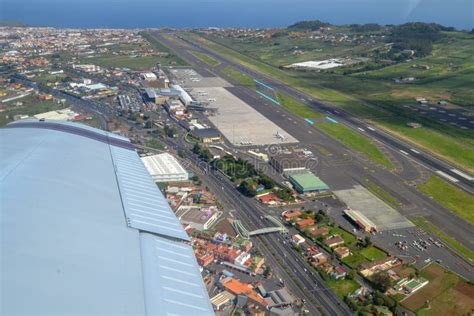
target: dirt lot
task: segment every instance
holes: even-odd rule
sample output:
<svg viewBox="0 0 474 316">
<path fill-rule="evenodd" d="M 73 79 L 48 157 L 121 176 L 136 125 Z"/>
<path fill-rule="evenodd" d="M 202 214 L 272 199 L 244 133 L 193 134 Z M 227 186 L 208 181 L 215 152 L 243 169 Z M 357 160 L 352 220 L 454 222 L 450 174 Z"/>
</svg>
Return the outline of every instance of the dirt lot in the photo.
<svg viewBox="0 0 474 316">
<path fill-rule="evenodd" d="M 402 305 L 413 311 L 419 311 L 419 315 L 465 315 L 474 309 L 474 287 L 461 279 L 456 275 L 447 271 L 438 265 L 432 264 L 421 271 L 420 275 L 429 280 L 430 283 L 406 299 L 402 301 Z M 429 308 L 423 308 L 423 307 L 428 300 L 429 302 Z"/>
<path fill-rule="evenodd" d="M 419 311 L 419 315 L 467 315 L 471 312 L 474 312 L 474 287 L 463 281 L 461 281 L 456 285 L 445 292 L 434 300 L 431 305 L 429 309 L 423 309 Z"/>
<path fill-rule="evenodd" d="M 232 237 L 236 237 L 236 233 L 232 225 L 229 221 L 228 219 L 224 219 L 219 222 L 218 222 L 214 228 L 218 231 L 226 234 Z"/>
</svg>

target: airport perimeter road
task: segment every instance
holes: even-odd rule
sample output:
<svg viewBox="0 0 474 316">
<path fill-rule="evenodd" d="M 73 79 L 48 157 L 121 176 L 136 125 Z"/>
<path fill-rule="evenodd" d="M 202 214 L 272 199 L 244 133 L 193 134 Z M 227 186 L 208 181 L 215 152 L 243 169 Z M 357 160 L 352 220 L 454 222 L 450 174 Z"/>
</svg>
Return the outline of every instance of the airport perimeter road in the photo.
<svg viewBox="0 0 474 316">
<path fill-rule="evenodd" d="M 278 274 L 285 277 L 284 278 L 287 283 L 294 283 L 291 288 L 294 293 L 304 298 L 311 313 L 316 315 L 321 313 L 320 310 L 325 315 L 351 315 L 350 310 L 327 286 L 317 273 L 311 273 L 311 269 L 307 262 L 295 255 L 289 243 L 283 244 L 280 240 L 279 233 L 256 236 L 253 242 L 257 242 L 261 251 L 275 263 L 280 267 Z M 203 181 L 211 187 L 216 195 L 226 203 L 228 208 L 236 210 L 238 217 L 247 229 L 253 230 L 275 225 L 262 218 L 268 214 L 261 207 L 255 199 L 247 198 L 241 195 L 236 189 L 234 184 L 223 174 L 215 170 L 210 169 L 210 167 L 199 159 L 186 145 L 182 140 L 177 142 L 167 139 L 168 145 L 176 149 L 183 149 L 187 154 L 188 158 L 192 161 L 194 165 L 198 166 L 203 174 Z M 311 304 L 317 304 L 318 308 L 310 308 Z M 292 277 L 296 277 L 297 281 L 293 281 Z"/>
<path fill-rule="evenodd" d="M 470 193 L 474 193 L 474 177 L 458 169 L 450 164 L 435 157 L 431 154 L 423 151 L 385 132 L 372 127 L 362 120 L 349 113 L 329 105 L 313 99 L 312 97 L 276 79 L 269 77 L 230 60 L 210 49 L 187 39 L 180 37 L 181 40 L 201 51 L 224 63 L 231 65 L 243 73 L 253 78 L 263 82 L 289 95 L 318 110 L 329 114 L 339 122 L 343 123 L 356 131 L 385 144 L 393 149 L 411 157 L 437 174 L 443 176 L 450 181 Z M 152 34 L 174 49 L 180 54 L 186 50 L 163 38 L 158 32 Z M 363 133 L 359 128 L 364 129 Z"/>
</svg>

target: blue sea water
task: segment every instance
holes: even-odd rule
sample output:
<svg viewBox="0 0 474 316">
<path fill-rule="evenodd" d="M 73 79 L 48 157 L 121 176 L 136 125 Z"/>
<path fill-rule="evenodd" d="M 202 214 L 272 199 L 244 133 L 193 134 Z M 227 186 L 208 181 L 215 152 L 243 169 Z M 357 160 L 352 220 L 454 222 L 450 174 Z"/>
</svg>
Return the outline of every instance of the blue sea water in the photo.
<svg viewBox="0 0 474 316">
<path fill-rule="evenodd" d="M 192 27 L 273 27 L 286 26 L 300 20 L 317 19 L 337 24 L 364 23 L 398 24 L 413 21 L 434 22 L 462 29 L 470 29 L 474 27 L 474 0 L 0 0 L 0 20 L 15 20 L 31 25 L 62 27 L 79 27 L 83 28 L 102 27 L 122 28 L 169 27 L 179 28 Z"/>
</svg>

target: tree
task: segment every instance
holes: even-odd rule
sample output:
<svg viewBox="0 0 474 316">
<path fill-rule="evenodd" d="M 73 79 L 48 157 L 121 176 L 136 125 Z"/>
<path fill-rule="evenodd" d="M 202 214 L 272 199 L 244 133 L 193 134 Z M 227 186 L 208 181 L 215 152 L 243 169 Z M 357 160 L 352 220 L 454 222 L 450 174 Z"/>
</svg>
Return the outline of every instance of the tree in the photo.
<svg viewBox="0 0 474 316">
<path fill-rule="evenodd" d="M 262 175 L 261 175 L 258 182 L 264 186 L 266 190 L 267 189 L 271 189 L 276 185 L 274 181 L 270 178 L 268 176 Z"/>
<path fill-rule="evenodd" d="M 326 218 L 326 217 L 325 213 L 321 210 L 320 210 L 316 213 L 315 218 L 315 219 L 318 223 L 325 220 Z"/>
<path fill-rule="evenodd" d="M 291 197 L 292 191 L 288 188 L 282 188 L 280 189 L 275 191 L 274 193 L 281 199 L 285 201 L 287 201 L 291 199 Z"/>
<path fill-rule="evenodd" d="M 241 182 L 238 188 L 239 191 L 243 194 L 247 196 L 252 197 L 256 195 L 256 192 L 253 186 L 253 181 L 247 180 L 245 180 Z"/>
<path fill-rule="evenodd" d="M 145 122 L 144 121 L 141 117 L 137 117 L 135 120 L 136 124 L 141 125 Z"/>
<path fill-rule="evenodd" d="M 264 270 L 263 275 L 266 279 L 267 278 L 269 277 L 271 272 L 271 268 L 268 266 L 266 266 Z"/>
<path fill-rule="evenodd" d="M 368 247 L 372 244 L 370 236 L 365 236 L 364 241 L 365 247 Z"/>
<path fill-rule="evenodd" d="M 294 24 L 288 27 L 288 29 L 303 30 L 309 30 L 314 31 L 319 29 L 322 27 L 326 27 L 331 25 L 331 24 L 317 20 L 312 20 L 314 21 L 301 21 Z"/>
<path fill-rule="evenodd" d="M 373 275 L 371 280 L 374 286 L 377 290 L 379 290 L 384 293 L 385 292 L 392 286 L 392 280 L 389 275 L 384 270 Z"/>
<path fill-rule="evenodd" d="M 168 125 L 166 125 L 165 124 L 164 129 L 166 136 L 170 137 L 170 138 L 174 137 L 174 136 L 177 132 L 176 128 L 173 127 Z"/>
<path fill-rule="evenodd" d="M 145 127 L 146 128 L 148 129 L 153 127 L 153 123 L 152 120 L 148 120 L 147 122 L 146 120 Z"/>
</svg>

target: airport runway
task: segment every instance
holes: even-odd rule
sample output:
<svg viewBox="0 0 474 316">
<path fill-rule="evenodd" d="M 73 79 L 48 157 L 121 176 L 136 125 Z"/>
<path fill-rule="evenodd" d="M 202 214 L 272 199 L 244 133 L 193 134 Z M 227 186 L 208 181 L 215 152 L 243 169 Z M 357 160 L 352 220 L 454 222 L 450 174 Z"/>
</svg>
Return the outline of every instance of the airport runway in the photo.
<svg viewBox="0 0 474 316">
<path fill-rule="evenodd" d="M 251 105 L 258 111 L 277 124 L 282 127 L 301 142 L 301 146 L 306 146 L 310 149 L 317 152 L 320 147 L 331 153 L 330 158 L 318 153 L 319 164 L 314 170 L 333 188 L 348 188 L 355 184 L 361 184 L 366 179 L 376 183 L 402 203 L 403 207 L 396 209 L 404 215 L 409 216 L 421 215 L 427 218 L 435 225 L 439 227 L 470 249 L 474 251 L 474 242 L 471 237 L 473 226 L 428 198 L 406 183 L 413 181 L 413 174 L 418 174 L 428 171 L 420 165 L 420 160 L 431 162 L 434 158 L 427 158 L 426 154 L 418 150 L 406 147 L 400 150 L 399 147 L 391 147 L 392 155 L 396 160 L 401 162 L 403 169 L 397 174 L 375 165 L 363 157 L 349 151 L 339 143 L 308 124 L 302 119 L 266 100 L 244 87 L 237 86 L 230 89 L 231 92 Z M 209 69 L 208 65 L 191 55 L 187 50 L 168 42 L 155 32 L 154 34 L 192 64 L 194 68 L 198 69 L 202 67 Z M 375 140 L 387 145 L 393 144 L 399 146 L 398 141 L 386 133 L 364 125 L 364 134 L 377 135 Z M 226 60 L 205 49 L 204 52 L 220 60 L 222 64 L 212 70 L 219 76 L 227 78 L 221 71 L 227 64 Z M 453 173 L 448 165 L 444 170 L 461 178 L 461 176 Z M 349 115 L 337 110 L 342 118 Z M 441 160 L 438 164 L 445 164 Z M 246 68 L 241 72 L 247 72 Z M 283 86 L 279 85 L 278 90 Z"/>
<path fill-rule="evenodd" d="M 263 82 L 283 92 L 324 113 L 328 113 L 339 122 L 343 123 L 358 132 L 362 133 L 387 145 L 407 156 L 409 156 L 423 164 L 439 175 L 470 193 L 474 193 L 474 177 L 466 172 L 458 169 L 450 164 L 435 157 L 431 154 L 414 147 L 406 143 L 383 131 L 376 129 L 365 122 L 344 111 L 315 100 L 311 97 L 302 92 L 275 79 L 249 69 L 237 63 L 232 62 L 219 54 L 207 48 L 180 37 L 180 39 L 197 49 L 209 55 L 223 63 L 231 65 L 243 73 L 253 78 Z M 180 54 L 186 50 L 170 43 L 173 49 L 177 48 Z M 200 66 L 207 67 L 201 62 Z M 155 37 L 161 35 L 154 33 Z M 163 41 L 167 41 L 161 37 Z"/>
</svg>

